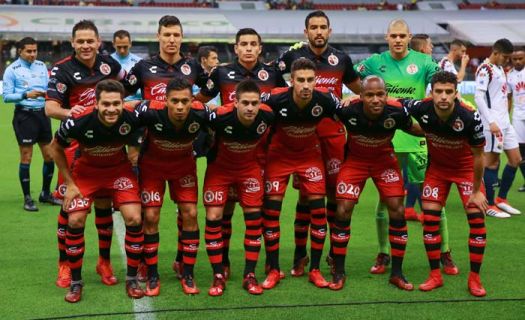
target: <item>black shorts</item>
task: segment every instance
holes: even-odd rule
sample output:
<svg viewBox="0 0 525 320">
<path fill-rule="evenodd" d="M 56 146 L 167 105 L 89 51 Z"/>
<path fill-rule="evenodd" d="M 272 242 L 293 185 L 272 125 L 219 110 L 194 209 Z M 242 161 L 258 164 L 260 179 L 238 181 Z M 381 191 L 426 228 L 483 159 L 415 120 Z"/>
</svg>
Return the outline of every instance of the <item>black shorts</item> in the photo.
<svg viewBox="0 0 525 320">
<path fill-rule="evenodd" d="M 19 107 L 15 107 L 14 116 L 12 122 L 16 137 L 19 145 L 31 145 L 38 143 L 49 144 L 52 140 L 52 136 L 51 121 L 45 114 L 44 108 L 34 111 L 23 109 Z"/>
</svg>

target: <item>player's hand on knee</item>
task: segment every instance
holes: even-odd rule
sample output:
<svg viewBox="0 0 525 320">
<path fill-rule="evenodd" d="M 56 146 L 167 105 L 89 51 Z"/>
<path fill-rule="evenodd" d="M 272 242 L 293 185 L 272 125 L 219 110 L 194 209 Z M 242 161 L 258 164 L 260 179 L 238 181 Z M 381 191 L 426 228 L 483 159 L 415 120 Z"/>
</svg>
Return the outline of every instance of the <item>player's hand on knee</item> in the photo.
<svg viewBox="0 0 525 320">
<path fill-rule="evenodd" d="M 71 108 L 69 113 L 68 116 L 69 117 L 76 114 L 79 114 L 85 111 L 87 109 L 84 106 L 80 105 L 76 105 Z"/>
<path fill-rule="evenodd" d="M 67 185 L 65 195 L 64 194 L 63 209 L 67 211 L 70 207 L 72 202 L 75 198 L 80 198 L 82 200 L 83 196 L 80 191 L 76 184 L 72 183 Z"/>
<path fill-rule="evenodd" d="M 479 191 L 477 192 L 473 192 L 468 201 L 467 205 L 474 205 L 480 209 L 484 214 L 487 209 L 488 209 L 488 203 L 486 198 L 483 192 Z"/>
</svg>

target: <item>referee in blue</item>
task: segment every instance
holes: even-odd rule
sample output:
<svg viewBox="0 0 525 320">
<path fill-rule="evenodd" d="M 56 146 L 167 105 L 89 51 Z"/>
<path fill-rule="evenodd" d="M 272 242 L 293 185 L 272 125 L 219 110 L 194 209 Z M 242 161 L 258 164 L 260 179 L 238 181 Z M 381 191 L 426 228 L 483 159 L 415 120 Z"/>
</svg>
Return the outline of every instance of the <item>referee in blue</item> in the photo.
<svg viewBox="0 0 525 320">
<path fill-rule="evenodd" d="M 24 197 L 24 209 L 28 211 L 38 211 L 30 192 L 30 167 L 34 144 L 38 143 L 44 159 L 43 170 L 43 181 L 42 190 L 39 197 L 39 202 L 43 203 L 60 204 L 57 200 L 52 197 L 50 191 L 50 186 L 54 171 L 54 163 L 51 155 L 50 144 L 52 140 L 51 123 L 44 110 L 45 98 L 49 77 L 47 68 L 43 62 L 36 60 L 37 54 L 37 43 L 33 38 L 25 37 L 17 43 L 17 51 L 19 58 L 7 67 L 3 76 L 3 99 L 5 103 L 15 103 L 15 109 L 12 123 L 19 146 L 20 154 L 19 177 Z"/>
</svg>

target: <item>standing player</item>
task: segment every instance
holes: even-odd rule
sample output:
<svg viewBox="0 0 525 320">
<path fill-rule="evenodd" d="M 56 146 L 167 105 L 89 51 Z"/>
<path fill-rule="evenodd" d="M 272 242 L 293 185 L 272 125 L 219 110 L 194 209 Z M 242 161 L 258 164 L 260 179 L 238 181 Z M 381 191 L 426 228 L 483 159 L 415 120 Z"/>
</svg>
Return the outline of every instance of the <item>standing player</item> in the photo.
<svg viewBox="0 0 525 320">
<path fill-rule="evenodd" d="M 304 34 L 308 41 L 307 45 L 302 43 L 300 47 L 292 48 L 281 56 L 276 63 L 283 73 L 290 73 L 291 63 L 301 57 L 306 57 L 316 64 L 316 87 L 329 89 L 341 99 L 343 84 L 350 88 L 354 93 L 358 94 L 360 89 L 358 75 L 354 70 L 352 60 L 347 54 L 332 47 L 328 43 L 331 33 L 329 17 L 322 11 L 314 11 L 306 16 Z M 328 221 L 331 230 L 333 219 L 336 209 L 335 196 L 335 185 L 340 164 L 343 162 L 346 139 L 343 125 L 329 118 L 324 118 L 316 130 L 321 143 L 322 152 L 326 175 L 327 191 L 327 203 L 326 207 Z M 301 276 L 304 272 L 304 268 L 308 261 L 306 250 L 310 220 L 310 209 L 305 195 L 301 195 L 296 207 L 295 230 L 295 241 L 296 247 L 294 255 L 294 264 L 291 274 L 295 276 Z M 331 261 L 328 256 L 327 261 Z"/>
<path fill-rule="evenodd" d="M 515 49 L 511 57 L 513 68 L 507 75 L 507 79 L 509 92 L 508 100 L 512 106 L 512 124 L 515 129 L 518 139 L 520 152 L 522 159 L 525 159 L 525 67 L 525 48 L 521 47 Z M 523 177 L 525 177 L 525 163 L 521 162 L 520 167 Z M 525 185 L 519 188 L 520 193 L 521 192 L 525 191 Z"/>
<path fill-rule="evenodd" d="M 144 259 L 147 266 L 146 296 L 157 296 L 160 292 L 160 282 L 157 268 L 159 239 L 159 228 L 160 212 L 163 202 L 166 182 L 168 183 L 171 199 L 177 203 L 179 214 L 182 218 L 182 231 L 180 236 L 183 247 L 183 263 L 184 267 L 181 281 L 183 290 L 187 294 L 195 294 L 199 292 L 193 279 L 193 267 L 195 263 L 199 242 L 199 232 L 197 220 L 197 187 L 196 164 L 193 155 L 192 143 L 207 122 L 207 111 L 203 104 L 197 101 L 192 102 L 192 86 L 189 81 L 181 77 L 177 77 L 169 82 L 166 88 L 166 102 L 156 101 L 145 101 L 136 107 L 136 112 L 142 124 L 146 126 L 148 132 L 146 136 L 139 161 L 141 195 L 144 214 L 144 231 L 146 235 L 144 246 Z"/>
<path fill-rule="evenodd" d="M 122 67 L 126 72 L 130 72 L 130 71 L 135 64 L 141 60 L 141 58 L 135 54 L 131 53 L 130 50 L 132 46 L 131 37 L 130 33 L 126 30 L 117 30 L 113 35 L 113 45 L 115 52 L 111 54 L 112 58 L 119 62 Z M 139 90 L 134 95 L 127 97 L 126 100 L 141 100 L 141 95 Z"/>
<path fill-rule="evenodd" d="M 38 52 L 37 43 L 33 38 L 27 37 L 17 42 L 17 51 L 20 57 L 7 67 L 3 76 L 3 99 L 5 103 L 15 103 L 15 108 L 13 122 L 13 126 L 19 147 L 20 155 L 19 176 L 24 198 L 24 211 L 39 211 L 34 203 L 30 193 L 30 166 L 32 158 L 34 144 L 38 143 L 44 159 L 42 172 L 43 176 L 42 190 L 39 197 L 39 202 L 43 203 L 60 204 L 50 193 L 50 186 L 54 171 L 54 163 L 50 153 L 49 143 L 52 139 L 50 119 L 46 117 L 44 108 L 45 102 L 44 98 L 47 88 L 48 72 L 44 63 L 36 59 Z"/>
<path fill-rule="evenodd" d="M 346 157 L 338 176 L 337 189 L 337 200 L 338 206 L 332 234 L 333 254 L 335 265 L 335 272 L 329 288 L 333 290 L 342 290 L 345 280 L 345 274 L 344 267 L 347 248 L 351 233 L 351 219 L 354 208 L 364 188 L 367 179 L 372 178 L 389 213 L 389 238 L 392 249 L 392 270 L 390 282 L 399 288 L 405 290 L 413 290 L 413 285 L 406 280 L 402 271 L 402 264 L 408 239 L 407 225 L 405 220 L 403 203 L 404 193 L 402 178 L 392 145 L 391 141 L 397 129 L 423 134 L 418 125 L 413 123 L 411 117 L 403 106 L 397 101 L 387 101 L 387 94 L 384 81 L 380 77 L 371 75 L 365 78 L 362 83 L 361 92 L 361 99 L 354 101 L 347 107 L 338 109 L 337 116 L 345 125 L 349 136 L 346 153 Z"/>
<path fill-rule="evenodd" d="M 66 234 L 66 242 L 68 262 L 71 269 L 72 277 L 70 288 L 65 297 L 66 302 L 74 303 L 81 300 L 83 284 L 81 274 L 84 251 L 84 232 L 85 222 L 94 198 L 101 194 L 112 197 L 114 203 L 122 213 L 126 227 L 125 246 L 127 261 L 126 292 L 129 297 L 138 299 L 145 295 L 136 278 L 138 264 L 143 247 L 143 237 L 140 201 L 138 193 L 138 184 L 124 150 L 129 135 L 140 125 L 134 113 L 123 109 L 123 101 L 125 94 L 122 84 L 115 80 L 103 80 L 97 84 L 95 93 L 96 103 L 94 109 L 90 107 L 80 114 L 75 114 L 63 120 L 56 134 L 56 141 L 53 145 L 54 156 L 58 167 L 62 174 L 66 185 L 63 208 L 68 213 L 68 222 Z M 73 139 L 79 144 L 80 155 L 72 169 L 66 158 L 65 149 L 71 145 Z"/>
<path fill-rule="evenodd" d="M 101 43 L 97 28 L 93 22 L 88 20 L 82 20 L 73 26 L 71 43 L 75 53 L 56 63 L 52 69 L 46 97 L 45 110 L 49 117 L 62 120 L 69 116 L 83 111 L 87 108 L 96 105 L 95 92 L 95 85 L 103 79 L 122 79 L 125 74 L 119 63 L 109 56 L 103 55 L 97 53 Z M 95 198 L 95 222 L 99 238 L 99 259 L 96 270 L 101 276 L 102 282 L 107 285 L 114 285 L 118 280 L 114 277 L 110 261 L 110 251 L 113 226 L 111 200 Z M 66 261 L 66 249 L 65 245 L 68 216 L 65 211 L 61 209 L 58 219 L 58 228 L 57 232 L 59 252 L 59 274 L 56 283 L 59 287 L 69 287 L 70 273 Z M 67 162 L 71 165 L 77 151 L 76 143 L 72 143 L 70 147 L 66 148 Z M 65 189 L 59 174 L 58 193 L 62 195 Z"/>
<path fill-rule="evenodd" d="M 500 39 L 494 43 L 491 54 L 478 68 L 476 72 L 476 85 L 475 100 L 483 122 L 485 138 L 487 142 L 485 146 L 485 166 L 484 179 L 489 207 L 487 215 L 499 218 L 508 218 L 512 214 L 520 214 L 521 212 L 510 205 L 507 201 L 507 194 L 513 182 L 517 168 L 522 160 L 519 150 L 518 138 L 509 118 L 507 79 L 503 67 L 508 62 L 513 50 L 513 44 L 508 39 Z M 496 199 L 493 185 L 497 180 L 501 151 L 506 153 L 508 161 L 503 171 L 500 189 Z"/>
<path fill-rule="evenodd" d="M 487 209 L 487 202 L 485 197 L 482 183 L 483 171 L 483 146 L 485 142 L 480 115 L 470 107 L 462 103 L 456 98 L 457 92 L 457 80 L 455 74 L 448 72 L 439 72 L 433 76 L 431 84 L 431 93 L 432 97 L 421 101 L 405 101 L 404 104 L 419 123 L 425 132 L 429 145 L 429 155 L 431 159 L 425 178 L 423 192 L 423 201 L 424 223 L 423 228 L 424 242 L 431 270 L 429 278 L 418 288 L 423 291 L 429 291 L 444 285 L 439 267 L 441 240 L 439 220 L 451 187 L 452 183 L 456 184 L 467 215 L 468 222 L 470 229 L 469 235 L 470 271 L 468 279 L 468 287 L 471 294 L 475 296 L 484 296 L 486 292 L 481 283 L 479 273 L 486 243 L 486 235 L 483 212 Z"/>
<path fill-rule="evenodd" d="M 466 53 L 467 49 L 466 45 L 462 40 L 456 39 L 451 42 L 449 51 L 448 55 L 442 58 L 439 63 L 439 67 L 444 71 L 452 72 L 457 75 L 458 82 L 463 81 L 466 73 L 466 68 L 470 59 Z M 460 60 L 460 66 L 459 70 L 456 70 L 455 63 Z"/>
<path fill-rule="evenodd" d="M 259 62 L 259 57 L 262 51 L 262 43 L 260 35 L 254 29 L 248 28 L 243 28 L 238 31 L 235 38 L 236 42 L 234 49 L 237 57 L 232 63 L 220 65 L 212 71 L 206 84 L 195 98 L 203 102 L 207 102 L 218 94 L 220 94 L 221 102 L 224 105 L 232 103 L 235 97 L 235 87 L 242 81 L 248 78 L 256 82 L 263 96 L 268 95 L 273 88 L 287 86 L 280 73 L 272 66 Z M 231 222 L 234 211 L 236 197 L 234 187 L 229 193 L 228 200 L 224 209 L 222 230 L 223 234 L 223 260 L 226 278 L 230 276 L 229 245 L 232 231 Z"/>
<path fill-rule="evenodd" d="M 415 51 L 419 52 L 432 56 L 433 50 L 434 45 L 433 47 L 432 41 L 429 35 L 427 34 L 415 34 L 411 39 L 410 44 L 410 48 Z"/>
<path fill-rule="evenodd" d="M 389 46 L 389 50 L 372 56 L 362 62 L 358 69 L 362 77 L 370 75 L 376 75 L 382 77 L 386 83 L 387 92 L 390 97 L 421 99 L 425 97 L 425 92 L 433 74 L 439 71 L 439 67 L 432 60 L 431 56 L 408 49 L 411 36 L 409 28 L 405 21 L 397 19 L 390 22 L 385 38 Z M 393 143 L 396 155 L 403 169 L 407 183 L 407 203 L 415 203 L 415 198 L 420 194 L 421 184 L 424 179 L 424 174 L 427 164 L 426 142 L 424 138 L 413 137 L 399 130 L 394 137 Z M 384 206 L 379 203 L 376 217 L 379 246 L 379 252 L 375 264 L 369 271 L 374 274 L 380 274 L 384 273 L 389 262 L 388 224 Z M 452 260 L 448 243 L 448 230 L 444 209 L 441 218 L 441 234 L 443 239 L 442 254 L 442 260 L 444 271 L 448 274 L 458 274 L 458 270 Z"/>
<path fill-rule="evenodd" d="M 319 269 L 320 261 L 326 235 L 326 212 L 324 200 L 326 187 L 323 161 L 316 132 L 316 126 L 324 117 L 333 116 L 339 103 L 338 99 L 325 89 L 314 89 L 316 82 L 316 66 L 312 61 L 306 58 L 299 58 L 292 63 L 291 72 L 291 88 L 280 88 L 273 91 L 266 103 L 273 109 L 276 117 L 276 122 L 266 161 L 265 174 L 265 197 L 263 218 L 265 245 L 270 270 L 266 279 L 262 285 L 264 289 L 272 289 L 280 280 L 279 251 L 280 229 L 279 219 L 282 207 L 282 203 L 290 175 L 294 174 L 298 175 L 300 192 L 307 197 L 311 218 L 310 234 L 311 240 L 311 261 L 309 275 L 309 281 L 319 288 L 327 287 L 329 283 L 323 277 Z"/>
<path fill-rule="evenodd" d="M 274 118 L 272 111 L 269 107 L 260 103 L 261 92 L 255 81 L 249 79 L 241 82 L 234 88 L 235 96 L 233 104 L 226 104 L 215 110 L 210 116 L 210 126 L 215 131 L 216 143 L 208 155 L 208 164 L 204 184 L 204 204 L 206 208 L 206 229 L 205 234 L 206 248 L 214 274 L 213 283 L 208 292 L 212 296 L 221 296 L 225 288 L 225 278 L 222 254 L 224 247 L 224 242 L 222 230 L 223 223 L 222 218 L 229 188 L 233 186 L 237 191 L 239 201 L 244 213 L 244 217 L 246 228 L 244 240 L 245 254 L 245 264 L 243 286 L 250 294 L 258 295 L 263 293 L 263 288 L 259 285 L 255 275 L 255 269 L 260 250 L 262 229 L 261 210 L 264 195 L 262 171 L 257 159 L 257 148 L 263 137 L 268 133 L 268 129 Z"/>
</svg>

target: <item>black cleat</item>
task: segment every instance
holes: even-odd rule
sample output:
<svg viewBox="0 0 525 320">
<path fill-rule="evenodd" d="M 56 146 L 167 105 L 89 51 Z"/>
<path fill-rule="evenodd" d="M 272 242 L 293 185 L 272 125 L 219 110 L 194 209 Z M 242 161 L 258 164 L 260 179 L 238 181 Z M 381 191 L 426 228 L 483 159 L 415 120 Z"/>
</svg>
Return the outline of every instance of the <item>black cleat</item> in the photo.
<svg viewBox="0 0 525 320">
<path fill-rule="evenodd" d="M 40 194 L 39 198 L 39 202 L 42 203 L 48 203 L 52 205 L 62 205 L 62 200 L 58 199 L 54 197 L 49 193 L 46 193 L 42 191 Z"/>
<path fill-rule="evenodd" d="M 518 188 L 518 192 L 525 192 L 525 185 L 522 186 Z"/>
<path fill-rule="evenodd" d="M 38 211 L 38 209 L 35 204 L 33 200 L 30 195 L 26 195 L 24 198 L 24 207 L 23 205 L 24 210 L 32 212 L 34 212 Z"/>
</svg>

